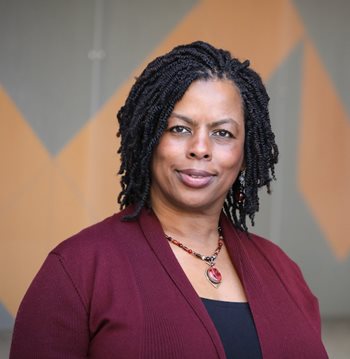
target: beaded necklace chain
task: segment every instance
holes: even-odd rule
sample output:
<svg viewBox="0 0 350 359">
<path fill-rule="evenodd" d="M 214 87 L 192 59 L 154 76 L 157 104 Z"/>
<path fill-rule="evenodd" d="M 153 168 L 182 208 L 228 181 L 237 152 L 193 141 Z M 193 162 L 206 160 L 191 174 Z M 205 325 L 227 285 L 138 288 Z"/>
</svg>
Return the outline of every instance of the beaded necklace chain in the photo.
<svg viewBox="0 0 350 359">
<path fill-rule="evenodd" d="M 209 268 L 205 270 L 205 276 L 211 285 L 212 285 L 216 288 L 218 288 L 222 281 L 222 275 L 220 271 L 216 267 L 216 260 L 219 254 L 224 243 L 223 241 L 223 237 L 221 233 L 221 229 L 219 227 L 219 234 L 218 245 L 214 253 L 210 256 L 206 256 L 194 251 L 186 246 L 180 242 L 165 234 L 168 241 L 177 246 L 185 251 L 189 254 L 205 262 L 209 267 Z"/>
</svg>

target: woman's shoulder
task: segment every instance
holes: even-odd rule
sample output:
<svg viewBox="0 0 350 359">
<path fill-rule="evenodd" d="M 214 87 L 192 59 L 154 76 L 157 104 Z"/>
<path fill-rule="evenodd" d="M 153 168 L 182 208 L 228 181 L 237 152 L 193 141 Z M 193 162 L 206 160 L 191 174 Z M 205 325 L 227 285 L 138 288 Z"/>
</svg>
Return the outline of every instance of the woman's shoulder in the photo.
<svg viewBox="0 0 350 359">
<path fill-rule="evenodd" d="M 111 272 L 118 273 L 130 269 L 130 259 L 128 255 L 130 246 L 135 245 L 136 241 L 140 242 L 140 231 L 137 221 L 131 222 L 127 222 L 123 221 L 124 212 L 113 215 L 101 221 L 86 228 L 60 243 L 49 253 L 40 271 L 42 276 L 48 277 L 52 278 L 62 276 L 71 283 L 85 304 L 87 306 L 95 291 L 95 287 L 98 288 L 104 283 L 104 278 L 109 278 Z M 119 279 L 118 285 L 122 285 L 123 281 Z M 133 242 L 128 244 L 128 241 Z"/>
<path fill-rule="evenodd" d="M 257 249 L 265 258 L 275 273 L 275 275 L 279 277 L 285 288 L 295 300 L 299 307 L 305 314 L 311 323 L 318 332 L 320 329 L 320 317 L 318 300 L 309 287 L 299 266 L 280 246 L 267 239 L 251 233 L 250 237 L 252 242 Z"/>
<path fill-rule="evenodd" d="M 95 255 L 99 252 L 105 252 L 112 248 L 116 248 L 119 244 L 119 247 L 123 241 L 133 235 L 137 226 L 135 222 L 128 222 L 122 221 L 126 211 L 121 211 L 110 216 L 98 222 L 83 229 L 57 245 L 50 253 L 58 255 L 62 257 L 71 256 L 80 256 L 85 257 L 91 255 Z"/>
<path fill-rule="evenodd" d="M 235 234 L 237 235 L 239 246 L 243 251 L 245 253 L 244 258 L 251 262 L 260 273 L 263 269 L 269 267 L 287 288 L 294 292 L 294 294 L 303 298 L 311 299 L 310 297 L 314 298 L 313 294 L 310 290 L 305 280 L 302 272 L 299 266 L 279 245 L 268 239 L 251 232 L 242 232 L 233 226 Z"/>
<path fill-rule="evenodd" d="M 265 256 L 276 259 L 274 260 L 282 261 L 283 264 L 285 260 L 286 261 L 288 262 L 290 261 L 295 264 L 295 263 L 283 249 L 276 243 L 271 240 L 261 236 L 254 233 L 249 232 L 247 235 L 247 240 L 252 242 L 255 247 Z"/>
<path fill-rule="evenodd" d="M 306 307 L 311 306 L 316 306 L 318 311 L 318 306 L 317 299 L 310 289 L 298 264 L 278 245 L 270 240 L 255 234 L 250 233 L 249 236 L 252 243 L 256 249 L 264 257 L 266 262 L 271 266 L 275 273 L 285 285 L 285 287 L 297 297 Z"/>
<path fill-rule="evenodd" d="M 270 264 L 272 266 L 282 275 L 284 272 L 287 276 L 292 275 L 302 279 L 304 281 L 303 276 L 298 264 L 277 244 L 270 240 L 259 235 L 253 233 L 249 233 L 248 236 L 247 241 L 250 241 L 253 246 Z"/>
</svg>

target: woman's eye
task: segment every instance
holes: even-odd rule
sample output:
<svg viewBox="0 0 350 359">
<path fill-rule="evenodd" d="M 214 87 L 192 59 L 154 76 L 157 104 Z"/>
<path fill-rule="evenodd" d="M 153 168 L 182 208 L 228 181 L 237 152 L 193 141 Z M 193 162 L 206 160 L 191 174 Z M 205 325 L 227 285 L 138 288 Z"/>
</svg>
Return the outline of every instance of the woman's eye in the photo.
<svg viewBox="0 0 350 359">
<path fill-rule="evenodd" d="M 216 130 L 215 132 L 214 130 L 214 135 L 220 137 L 230 138 L 234 137 L 232 133 L 226 130 Z"/>
<path fill-rule="evenodd" d="M 170 128 L 169 127 L 169 132 L 181 134 L 184 133 L 190 133 L 190 129 L 187 128 L 183 126 L 174 126 Z"/>
</svg>

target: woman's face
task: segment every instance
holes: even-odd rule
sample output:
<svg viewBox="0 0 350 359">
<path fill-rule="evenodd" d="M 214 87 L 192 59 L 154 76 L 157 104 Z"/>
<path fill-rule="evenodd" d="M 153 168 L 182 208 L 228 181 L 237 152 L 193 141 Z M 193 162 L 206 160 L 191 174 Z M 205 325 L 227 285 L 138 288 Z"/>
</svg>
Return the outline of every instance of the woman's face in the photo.
<svg viewBox="0 0 350 359">
<path fill-rule="evenodd" d="M 242 167 L 244 156 L 244 140 L 245 136 L 243 106 L 239 91 L 231 81 L 214 79 L 205 81 L 199 80 L 192 83 L 180 101 L 176 104 L 168 122 L 167 127 L 154 151 L 152 162 L 152 174 L 151 199 L 153 208 L 165 208 L 183 211 L 221 211 L 226 194 L 236 179 L 238 174 Z"/>
</svg>

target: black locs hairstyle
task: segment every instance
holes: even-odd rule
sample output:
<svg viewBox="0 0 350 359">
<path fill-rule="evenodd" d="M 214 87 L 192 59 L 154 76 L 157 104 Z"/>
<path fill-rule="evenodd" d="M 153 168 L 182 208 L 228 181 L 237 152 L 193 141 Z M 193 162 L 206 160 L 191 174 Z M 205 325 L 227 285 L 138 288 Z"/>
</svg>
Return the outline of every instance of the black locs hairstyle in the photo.
<svg viewBox="0 0 350 359">
<path fill-rule="evenodd" d="M 117 115 L 119 126 L 118 134 L 121 138 L 121 145 L 119 151 L 121 158 L 120 174 L 122 189 L 118 199 L 122 209 L 131 204 L 135 204 L 135 212 L 124 219 L 131 220 L 137 218 L 143 206 L 150 207 L 151 165 L 153 151 L 167 126 L 167 121 L 172 112 L 175 105 L 182 97 L 192 82 L 197 80 L 222 79 L 230 79 L 239 90 L 243 101 L 245 126 L 245 138 L 244 153 L 245 173 L 244 202 L 239 204 L 236 194 L 240 186 L 239 181 L 236 180 L 226 197 L 223 209 L 230 220 L 240 229 L 247 230 L 246 217 L 250 218 L 252 225 L 254 225 L 254 217 L 259 208 L 258 188 L 265 186 L 270 194 L 270 182 L 275 176 L 274 166 L 278 159 L 278 148 L 271 128 L 268 107 L 269 97 L 259 75 L 249 67 L 249 61 L 241 62 L 228 52 L 201 41 L 197 41 L 187 45 L 178 46 L 166 54 L 157 58 L 148 64 L 133 86 L 125 103 L 119 111 Z"/>
</svg>

